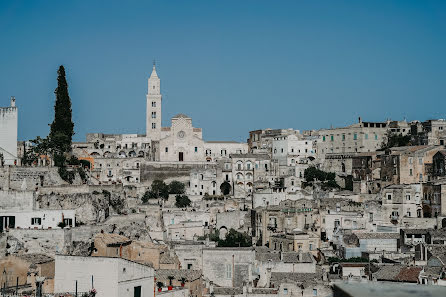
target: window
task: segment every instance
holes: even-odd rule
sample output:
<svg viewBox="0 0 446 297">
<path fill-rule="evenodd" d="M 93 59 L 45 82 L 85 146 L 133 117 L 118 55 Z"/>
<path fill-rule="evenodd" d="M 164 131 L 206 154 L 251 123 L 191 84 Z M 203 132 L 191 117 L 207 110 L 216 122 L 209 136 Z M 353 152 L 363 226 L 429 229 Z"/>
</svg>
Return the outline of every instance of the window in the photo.
<svg viewBox="0 0 446 297">
<path fill-rule="evenodd" d="M 366 141 L 368 138 L 368 134 L 366 132 L 365 137 Z"/>
<path fill-rule="evenodd" d="M 194 152 L 198 152 L 198 147 L 195 147 L 194 150 Z"/>
<path fill-rule="evenodd" d="M 411 217 L 411 212 L 409 211 L 407 211 L 407 217 Z"/>
<path fill-rule="evenodd" d="M 344 142 L 345 138 L 345 134 L 342 134 L 342 139 Z"/>
<path fill-rule="evenodd" d="M 419 165 L 423 165 L 423 159 L 421 158 L 417 159 L 419 160 Z"/>
<path fill-rule="evenodd" d="M 311 242 L 309 245 L 309 250 L 312 251 L 313 249 L 313 245 Z"/>
<path fill-rule="evenodd" d="M 369 222 L 373 222 L 373 213 L 369 213 Z"/>
<path fill-rule="evenodd" d="M 406 194 L 406 200 L 409 201 L 411 200 L 411 195 L 410 194 Z"/>
<path fill-rule="evenodd" d="M 334 135 L 331 135 L 331 141 L 334 141 Z"/>
<path fill-rule="evenodd" d="M 165 151 L 167 154 L 168 150 L 168 147 L 165 147 Z"/>
<path fill-rule="evenodd" d="M 387 200 L 392 200 L 392 194 L 388 193 L 387 193 L 386 197 L 387 195 Z"/>
<path fill-rule="evenodd" d="M 413 176 L 413 169 L 409 169 L 409 175 L 412 176 Z"/>
<path fill-rule="evenodd" d="M 354 140 L 357 140 L 357 133 L 354 133 Z"/>
<path fill-rule="evenodd" d="M 156 129 L 156 123 L 152 123 L 152 129 Z"/>
<path fill-rule="evenodd" d="M 190 270 L 192 269 L 192 264 L 187 264 L 187 269 Z"/>
<path fill-rule="evenodd" d="M 379 135 L 375 134 L 375 140 L 378 140 L 378 136 Z"/>
<path fill-rule="evenodd" d="M 41 218 L 31 218 L 31 225 L 41 225 Z"/>
<path fill-rule="evenodd" d="M 249 170 L 251 170 L 251 164 L 249 161 L 246 165 L 246 169 Z"/>
<path fill-rule="evenodd" d="M 326 136 L 323 136 L 323 142 L 327 141 L 326 140 Z"/>
<path fill-rule="evenodd" d="M 284 295 L 287 295 L 288 294 L 288 290 L 289 289 L 285 288 L 283 290 Z"/>
<path fill-rule="evenodd" d="M 226 279 L 231 279 L 232 277 L 232 269 L 231 264 L 226 264 Z"/>
<path fill-rule="evenodd" d="M 313 296 L 317 296 L 317 289 L 313 289 Z"/>
<path fill-rule="evenodd" d="M 156 112 L 152 112 L 151 114 L 152 118 L 156 118 Z"/>
<path fill-rule="evenodd" d="M 152 107 L 156 107 L 156 102 L 152 102 Z"/>
<path fill-rule="evenodd" d="M 73 219 L 71 218 L 64 218 L 64 219 L 63 221 L 65 225 L 69 227 L 73 226 Z"/>
<path fill-rule="evenodd" d="M 411 157 L 408 158 L 409 164 L 412 164 L 413 162 L 413 158 Z"/>
</svg>

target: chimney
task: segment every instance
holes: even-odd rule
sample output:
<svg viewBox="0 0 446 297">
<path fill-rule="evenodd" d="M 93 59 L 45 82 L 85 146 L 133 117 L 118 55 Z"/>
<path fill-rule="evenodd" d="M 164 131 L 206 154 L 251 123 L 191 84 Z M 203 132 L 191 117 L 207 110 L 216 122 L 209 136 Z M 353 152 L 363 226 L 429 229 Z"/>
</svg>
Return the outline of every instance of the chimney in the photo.
<svg viewBox="0 0 446 297">
<path fill-rule="evenodd" d="M 11 96 L 11 107 L 16 107 L 16 105 L 15 100 L 16 102 L 15 96 Z"/>
<path fill-rule="evenodd" d="M 267 271 L 266 276 L 267 286 L 265 287 L 270 288 L 271 286 L 271 268 L 267 268 L 266 271 Z"/>
<path fill-rule="evenodd" d="M 361 123 L 362 121 L 361 117 L 358 117 L 358 122 Z"/>
<path fill-rule="evenodd" d="M 214 285 L 212 281 L 210 281 L 209 284 L 209 293 L 212 294 L 214 293 Z"/>
</svg>

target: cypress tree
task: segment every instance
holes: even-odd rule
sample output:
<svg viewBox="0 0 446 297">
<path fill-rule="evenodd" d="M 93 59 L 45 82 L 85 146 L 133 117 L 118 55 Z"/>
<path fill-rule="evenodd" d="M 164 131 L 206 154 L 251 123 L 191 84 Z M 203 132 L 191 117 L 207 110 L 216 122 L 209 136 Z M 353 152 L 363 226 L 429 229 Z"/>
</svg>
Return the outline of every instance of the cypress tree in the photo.
<svg viewBox="0 0 446 297">
<path fill-rule="evenodd" d="M 72 121 L 72 116 L 71 101 L 68 92 L 68 85 L 65 76 L 65 70 L 62 64 L 58 71 L 58 85 L 55 91 L 56 98 L 55 105 L 55 114 L 54 121 L 52 122 L 49 136 L 54 152 L 56 166 L 63 166 L 65 159 L 63 154 L 71 151 L 72 136 L 74 135 L 74 125 Z"/>
</svg>

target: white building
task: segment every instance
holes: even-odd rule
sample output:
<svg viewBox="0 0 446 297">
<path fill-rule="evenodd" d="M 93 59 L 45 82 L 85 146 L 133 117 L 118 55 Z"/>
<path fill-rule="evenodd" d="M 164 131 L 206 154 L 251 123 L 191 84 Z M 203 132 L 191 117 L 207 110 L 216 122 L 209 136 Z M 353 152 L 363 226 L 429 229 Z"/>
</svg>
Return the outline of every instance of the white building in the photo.
<svg viewBox="0 0 446 297">
<path fill-rule="evenodd" d="M 17 155 L 17 141 L 18 119 L 18 110 L 15 104 L 15 98 L 11 96 L 11 102 L 9 107 L 0 107 L 0 153 L 3 157 L 3 161 L 5 165 L 12 165 L 16 164 L 18 160 Z"/>
<path fill-rule="evenodd" d="M 63 227 L 75 227 L 75 210 L 42 210 L 20 211 L 14 212 L 1 210 L 0 213 L 0 230 L 8 228 L 33 229 L 56 229 L 62 227 L 61 223 L 63 223 Z"/>
<path fill-rule="evenodd" d="M 299 163 L 304 162 L 310 157 L 315 158 L 316 154 L 315 148 L 313 148 L 313 140 L 303 139 L 295 134 L 290 135 L 282 136 L 275 137 L 272 143 L 272 158 L 278 161 L 280 166 L 294 166 Z"/>
<path fill-rule="evenodd" d="M 77 284 L 78 292 L 89 292 L 93 287 L 97 292 L 97 297 L 154 297 L 154 268 L 121 258 L 95 257 L 67 256 L 57 255 L 55 259 L 55 270 L 54 291 L 57 293 L 74 292 Z"/>
</svg>

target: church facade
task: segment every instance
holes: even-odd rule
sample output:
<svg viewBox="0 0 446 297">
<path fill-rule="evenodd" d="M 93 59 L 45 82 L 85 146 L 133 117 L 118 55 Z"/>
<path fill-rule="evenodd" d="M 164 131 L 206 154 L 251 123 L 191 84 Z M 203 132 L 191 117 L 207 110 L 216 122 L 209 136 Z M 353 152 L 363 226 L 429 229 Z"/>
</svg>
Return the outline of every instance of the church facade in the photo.
<svg viewBox="0 0 446 297">
<path fill-rule="evenodd" d="M 193 127 L 191 118 L 183 114 L 179 114 L 171 118 L 171 127 L 161 127 L 162 111 L 162 98 L 160 84 L 160 80 L 154 64 L 151 75 L 148 80 L 147 106 L 146 123 L 146 136 L 152 140 L 152 154 L 154 161 L 169 162 L 209 162 L 214 161 L 220 158 L 228 157 L 230 153 L 246 153 L 248 149 L 247 143 L 227 142 L 205 142 L 202 137 L 202 129 Z"/>
</svg>

